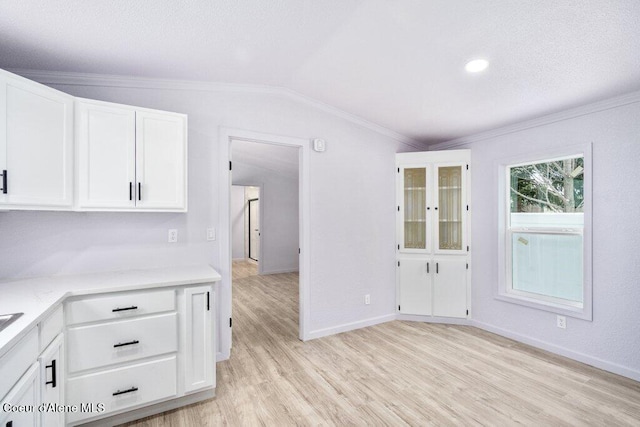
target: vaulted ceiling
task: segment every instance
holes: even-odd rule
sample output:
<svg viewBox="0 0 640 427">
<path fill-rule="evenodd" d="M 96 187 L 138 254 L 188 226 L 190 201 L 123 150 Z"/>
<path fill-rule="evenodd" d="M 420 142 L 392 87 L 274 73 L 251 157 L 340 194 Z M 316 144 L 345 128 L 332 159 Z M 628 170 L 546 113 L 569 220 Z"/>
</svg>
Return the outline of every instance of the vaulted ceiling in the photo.
<svg viewBox="0 0 640 427">
<path fill-rule="evenodd" d="M 447 140 L 640 89 L 640 0 L 574 0 L 550 1 L 478 0 L 54 0 L 0 0 L 0 68 L 106 74 L 157 78 L 267 85 L 287 88 L 425 143 Z M 486 71 L 470 75 L 463 70 L 466 61 L 481 57 L 490 61 Z"/>
</svg>

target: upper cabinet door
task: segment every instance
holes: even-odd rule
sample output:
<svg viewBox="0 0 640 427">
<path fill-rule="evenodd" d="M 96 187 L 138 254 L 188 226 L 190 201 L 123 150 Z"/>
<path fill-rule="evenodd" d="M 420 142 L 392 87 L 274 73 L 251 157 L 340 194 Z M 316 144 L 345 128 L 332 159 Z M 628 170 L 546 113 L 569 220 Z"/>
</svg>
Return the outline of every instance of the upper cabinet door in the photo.
<svg viewBox="0 0 640 427">
<path fill-rule="evenodd" d="M 429 169 L 425 166 L 418 166 L 400 168 L 400 186 L 399 193 L 401 197 L 399 201 L 400 227 L 400 251 L 409 253 L 414 252 L 428 252 L 430 248 L 430 238 L 431 228 L 429 222 L 429 217 L 427 209 L 429 195 L 428 186 L 431 185 L 430 180 Z"/>
<path fill-rule="evenodd" d="M 0 180 L 0 203 L 12 207 L 26 209 L 58 209 L 71 208 L 73 201 L 73 97 L 48 87 L 2 71 L 0 75 L 0 162 L 2 176 Z"/>
<path fill-rule="evenodd" d="M 466 243 L 466 219 L 467 215 L 466 174 L 466 165 L 460 164 L 440 164 L 435 167 L 435 179 L 437 183 L 437 201 L 434 210 L 437 224 L 434 231 L 435 243 L 434 252 L 439 253 L 463 253 L 467 252 Z"/>
<path fill-rule="evenodd" d="M 141 111 L 136 111 L 136 156 L 137 196 L 136 205 L 140 208 L 152 210 L 160 209 L 167 210 L 186 211 L 187 207 L 187 167 L 187 119 L 185 115 L 172 113 Z"/>
<path fill-rule="evenodd" d="M 78 208 L 95 208 L 114 209 L 135 207 L 135 110 L 129 107 L 78 99 L 76 104 L 77 126 L 78 178 Z"/>
</svg>

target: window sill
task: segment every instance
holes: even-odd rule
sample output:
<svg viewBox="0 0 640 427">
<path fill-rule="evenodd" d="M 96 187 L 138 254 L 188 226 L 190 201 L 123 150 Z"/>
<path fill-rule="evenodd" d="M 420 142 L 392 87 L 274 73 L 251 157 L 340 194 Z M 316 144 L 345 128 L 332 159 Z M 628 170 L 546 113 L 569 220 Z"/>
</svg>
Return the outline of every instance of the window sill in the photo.
<svg viewBox="0 0 640 427">
<path fill-rule="evenodd" d="M 578 303 L 574 306 L 567 304 L 561 304 L 542 300 L 512 293 L 501 292 L 495 295 L 495 299 L 502 301 L 529 307 L 535 309 L 554 313 L 584 320 L 592 321 L 592 315 L 591 310 L 587 310 L 583 305 L 578 305 Z"/>
</svg>

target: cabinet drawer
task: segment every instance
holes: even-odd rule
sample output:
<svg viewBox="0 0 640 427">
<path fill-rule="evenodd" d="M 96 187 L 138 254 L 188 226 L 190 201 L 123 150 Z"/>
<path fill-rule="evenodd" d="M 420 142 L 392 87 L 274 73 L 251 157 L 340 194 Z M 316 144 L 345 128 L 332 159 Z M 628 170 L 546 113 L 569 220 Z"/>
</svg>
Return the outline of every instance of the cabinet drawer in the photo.
<svg viewBox="0 0 640 427">
<path fill-rule="evenodd" d="M 73 301 L 68 303 L 66 313 L 67 325 L 104 320 L 110 320 L 175 310 L 175 290 L 162 290 L 164 291 L 146 292 L 130 292 L 109 296 L 104 296 Z"/>
<path fill-rule="evenodd" d="M 150 317 L 137 318 L 94 325 L 69 328 L 67 336 L 68 342 L 68 369 L 70 373 L 162 354 L 177 351 L 177 313 L 172 313 Z"/>
<path fill-rule="evenodd" d="M 72 422 L 100 415 L 109 415 L 110 413 L 175 396 L 177 391 L 176 356 L 171 356 L 159 360 L 151 361 L 74 378 L 68 381 L 66 390 L 67 398 L 67 404 L 76 405 L 81 409 L 83 405 L 93 404 L 94 411 L 81 411 L 67 414 L 67 421 Z M 100 412 L 98 404 L 104 404 L 104 410 Z"/>
<path fill-rule="evenodd" d="M 37 328 L 33 328 L 32 330 L 8 351 L 5 355 L 0 358 L 0 398 L 4 397 L 30 366 L 37 360 L 38 354 L 38 333 Z"/>
<path fill-rule="evenodd" d="M 63 330 L 63 309 L 61 304 L 48 318 L 39 323 L 40 347 L 40 352 L 44 351 L 47 347 Z"/>
</svg>

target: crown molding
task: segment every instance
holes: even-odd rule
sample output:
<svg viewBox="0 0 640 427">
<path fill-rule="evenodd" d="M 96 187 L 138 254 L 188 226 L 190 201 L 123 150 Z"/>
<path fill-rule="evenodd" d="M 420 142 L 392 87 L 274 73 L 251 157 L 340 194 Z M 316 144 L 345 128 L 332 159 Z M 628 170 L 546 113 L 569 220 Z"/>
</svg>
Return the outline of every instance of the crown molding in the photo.
<svg viewBox="0 0 640 427">
<path fill-rule="evenodd" d="M 623 106 L 640 102 L 640 91 L 636 91 L 599 101 L 572 108 L 566 110 L 494 129 L 488 131 L 475 134 L 436 144 L 430 146 L 428 150 L 440 150 L 456 148 L 469 144 L 542 126 L 587 115 Z"/>
<path fill-rule="evenodd" d="M 11 72 L 44 84 L 79 86 L 90 86 L 149 89 L 219 92 L 239 92 L 263 94 L 282 97 L 295 101 L 340 118 L 392 139 L 405 145 L 420 150 L 427 150 L 426 146 L 415 140 L 392 130 L 369 121 L 361 117 L 317 100 L 285 87 L 253 84 L 239 84 L 231 83 L 150 78 L 100 74 L 30 70 L 26 69 L 7 69 Z"/>
</svg>

